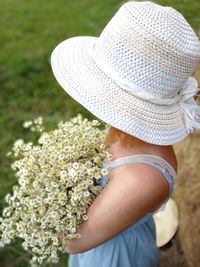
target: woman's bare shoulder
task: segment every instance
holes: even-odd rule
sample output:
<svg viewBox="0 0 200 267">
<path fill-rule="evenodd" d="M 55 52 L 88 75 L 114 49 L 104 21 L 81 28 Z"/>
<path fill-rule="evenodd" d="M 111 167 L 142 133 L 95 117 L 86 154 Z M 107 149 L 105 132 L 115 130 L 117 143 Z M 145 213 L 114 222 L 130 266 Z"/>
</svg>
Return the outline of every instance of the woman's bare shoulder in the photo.
<svg viewBox="0 0 200 267">
<path fill-rule="evenodd" d="M 142 163 L 129 164 L 125 166 L 122 166 L 113 170 L 111 178 L 108 180 L 111 185 L 114 181 L 116 188 L 117 186 L 119 191 L 123 187 L 127 192 L 127 198 L 133 199 L 131 193 L 130 195 L 131 190 L 133 194 L 138 194 L 138 198 L 140 202 L 141 208 L 147 212 L 152 212 L 158 209 L 166 199 L 168 197 L 170 190 L 169 185 L 166 179 L 160 170 L 149 164 L 145 164 L 141 162 Z"/>
</svg>

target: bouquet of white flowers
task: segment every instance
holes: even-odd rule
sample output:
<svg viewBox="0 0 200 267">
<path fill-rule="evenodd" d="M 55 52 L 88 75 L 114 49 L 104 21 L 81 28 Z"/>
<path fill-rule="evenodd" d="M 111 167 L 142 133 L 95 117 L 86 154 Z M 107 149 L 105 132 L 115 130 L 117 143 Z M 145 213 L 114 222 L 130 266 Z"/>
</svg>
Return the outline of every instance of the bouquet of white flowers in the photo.
<svg viewBox="0 0 200 267">
<path fill-rule="evenodd" d="M 61 242 L 59 238 L 60 233 L 64 233 L 67 239 L 76 238 L 81 238 L 77 228 L 81 222 L 88 219 L 87 213 L 87 209 L 96 197 L 102 191 L 102 186 L 99 182 L 101 177 L 107 175 L 108 171 L 106 164 L 112 159 L 112 155 L 108 151 L 108 149 L 104 143 L 106 130 L 99 130 L 100 121 L 94 120 L 90 121 L 79 114 L 67 122 L 60 121 L 57 128 L 45 133 L 41 116 L 33 121 L 27 121 L 22 125 L 26 128 L 31 128 L 31 130 L 41 132 L 36 145 L 31 142 L 25 143 L 23 139 L 18 139 L 14 144 L 11 151 L 6 154 L 14 156 L 14 161 L 10 166 L 14 170 L 18 181 L 18 185 L 13 186 L 12 193 L 8 193 L 5 198 L 6 201 L 9 205 L 3 209 L 2 216 L 0 219 L 0 247 L 10 243 L 16 237 L 23 239 L 22 247 L 27 250 L 32 252 L 31 266 L 37 266 L 42 263 L 45 259 L 49 262 L 59 262 L 58 250 L 63 251 Z"/>
</svg>

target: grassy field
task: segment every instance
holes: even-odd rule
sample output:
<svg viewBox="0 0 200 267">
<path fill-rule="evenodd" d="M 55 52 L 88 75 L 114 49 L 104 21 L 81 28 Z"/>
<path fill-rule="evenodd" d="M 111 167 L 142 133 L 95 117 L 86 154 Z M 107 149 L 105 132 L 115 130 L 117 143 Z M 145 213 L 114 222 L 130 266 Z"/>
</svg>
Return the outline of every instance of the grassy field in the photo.
<svg viewBox="0 0 200 267">
<path fill-rule="evenodd" d="M 0 60 L 0 83 L 1 87 L 0 100 L 0 165 L 1 169 L 0 176 L 0 210 L 1 212 L 5 204 L 4 197 L 16 182 L 10 169 L 10 160 L 4 156 L 10 149 L 14 140 L 22 137 L 26 140 L 30 140 L 31 136 L 22 127 L 22 122 L 26 120 L 32 119 L 40 115 L 44 117 L 45 123 L 49 129 L 53 128 L 59 120 L 65 120 L 81 112 L 89 118 L 95 118 L 92 114 L 69 96 L 65 92 L 57 83 L 53 76 L 49 62 L 50 55 L 54 47 L 60 42 L 72 36 L 85 35 L 98 36 L 101 32 L 111 17 L 125 1 L 113 0 L 105 0 L 99 1 L 95 0 L 67 1 L 61 0 L 57 1 L 49 0 L 45 0 L 41 1 L 37 0 L 28 1 L 22 0 L 2 0 L 0 13 L 1 21 L 1 27 L 0 43 L 1 47 Z M 163 5 L 172 6 L 181 12 L 192 26 L 197 33 L 199 33 L 200 18 L 199 14 L 200 6 L 200 2 L 196 0 L 167 0 L 165 1 L 154 1 Z M 20 243 L 18 242 L 4 248 L 0 248 L 0 267 L 23 267 L 28 266 L 28 254 L 20 248 Z M 67 266 L 68 255 L 62 256 L 59 264 L 50 266 Z"/>
</svg>

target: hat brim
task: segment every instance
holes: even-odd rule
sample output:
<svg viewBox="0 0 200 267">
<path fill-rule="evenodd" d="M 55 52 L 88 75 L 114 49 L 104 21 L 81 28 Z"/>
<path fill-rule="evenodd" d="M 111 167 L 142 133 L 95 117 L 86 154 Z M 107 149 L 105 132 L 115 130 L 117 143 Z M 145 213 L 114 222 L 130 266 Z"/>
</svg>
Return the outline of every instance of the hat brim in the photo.
<svg viewBox="0 0 200 267">
<path fill-rule="evenodd" d="M 152 144 L 163 145 L 171 145 L 182 141 L 188 134 L 186 130 L 180 108 L 178 104 L 174 104 L 169 106 L 159 105 L 137 97 L 126 91 L 120 87 L 113 81 L 101 70 L 90 56 L 88 51 L 98 37 L 90 36 L 75 36 L 67 39 L 57 45 L 54 49 L 51 55 L 51 65 L 54 76 L 63 89 L 73 98 L 94 115 L 106 123 L 111 125 L 127 133 Z"/>
</svg>

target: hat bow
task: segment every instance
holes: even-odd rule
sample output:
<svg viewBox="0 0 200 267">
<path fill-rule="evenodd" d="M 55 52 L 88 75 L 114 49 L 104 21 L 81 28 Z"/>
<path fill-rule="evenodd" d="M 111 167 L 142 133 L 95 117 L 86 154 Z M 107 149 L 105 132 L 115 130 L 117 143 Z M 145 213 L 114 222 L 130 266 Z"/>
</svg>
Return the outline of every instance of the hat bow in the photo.
<svg viewBox="0 0 200 267">
<path fill-rule="evenodd" d="M 200 106 L 198 105 L 193 97 L 197 94 L 198 90 L 198 85 L 197 80 L 193 77 L 190 76 L 182 88 L 179 92 L 179 98 L 180 96 L 178 103 L 180 105 L 183 115 L 185 123 L 188 133 L 192 133 L 196 130 L 200 129 Z"/>
</svg>

